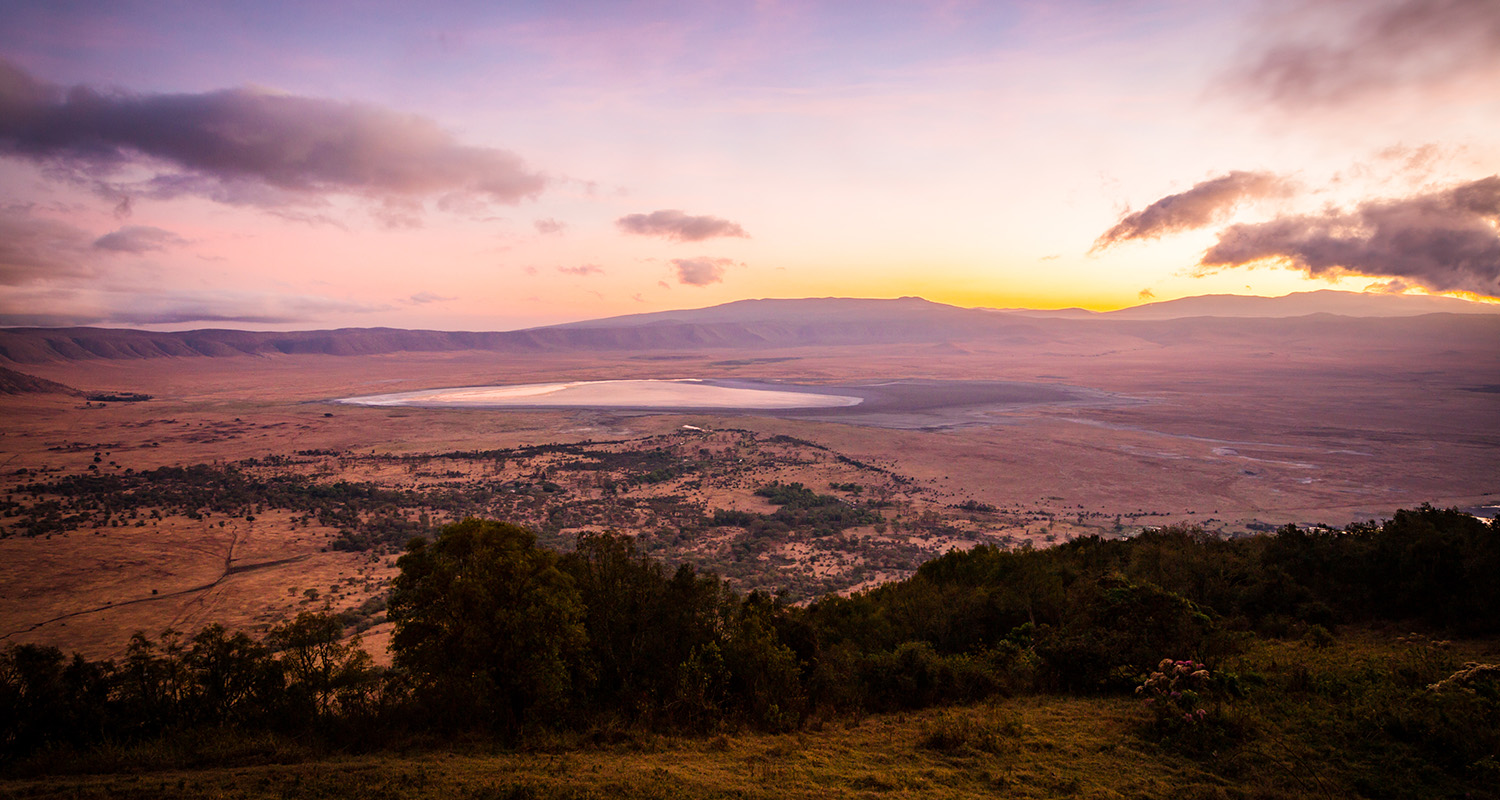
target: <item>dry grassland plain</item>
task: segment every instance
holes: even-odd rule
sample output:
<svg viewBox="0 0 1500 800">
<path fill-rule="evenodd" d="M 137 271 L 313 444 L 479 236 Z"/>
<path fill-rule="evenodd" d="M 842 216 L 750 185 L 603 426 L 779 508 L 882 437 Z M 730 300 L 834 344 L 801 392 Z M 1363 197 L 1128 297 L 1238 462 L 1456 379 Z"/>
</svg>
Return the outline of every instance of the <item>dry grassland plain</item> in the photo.
<svg viewBox="0 0 1500 800">
<path fill-rule="evenodd" d="M 1252 342 L 1151 345 L 1136 340 L 1126 350 L 1057 342 L 1020 346 L 980 342 L 761 350 L 519 355 L 479 352 L 353 356 L 302 355 L 71 361 L 23 366 L 28 373 L 84 389 L 149 393 L 150 402 L 87 404 L 77 398 L 42 394 L 0 396 L 0 494 L 27 503 L 18 487 L 40 479 L 315 453 L 299 468 L 328 480 L 367 481 L 389 487 L 431 487 L 452 480 L 507 481 L 552 474 L 546 457 L 495 465 L 398 463 L 399 457 L 586 441 L 594 449 L 666 448 L 676 454 L 703 452 L 732 464 L 705 476 L 678 476 L 631 490 L 636 503 L 670 495 L 701 509 L 775 510 L 753 490 L 764 481 L 793 481 L 861 503 L 883 492 L 891 527 L 861 524 L 822 544 L 790 539 L 751 556 L 779 570 L 826 578 L 846 591 L 903 574 L 882 566 L 880 552 L 934 553 L 979 542 L 1044 545 L 1085 534 L 1126 535 L 1150 524 L 1187 523 L 1232 534 L 1288 523 L 1344 525 L 1423 503 L 1462 507 L 1493 504 L 1500 489 L 1500 395 L 1490 390 L 1500 351 L 1489 342 L 1382 348 L 1375 352 L 1314 342 L 1272 350 Z M 394 570 L 395 550 L 332 550 L 336 528 L 270 508 L 253 519 L 168 515 L 106 527 L 0 539 L 0 634 L 6 642 L 35 641 L 96 657 L 118 656 L 133 631 L 194 630 L 213 621 L 255 632 L 306 609 L 350 609 L 381 595 Z M 895 380 L 986 380 L 1028 382 L 1086 390 L 1090 400 L 950 407 L 861 422 L 829 410 L 813 414 L 552 409 L 367 407 L 331 404 L 337 398 L 448 387 L 663 378 L 783 381 L 809 387 Z M 737 531 L 714 528 L 660 553 L 680 561 L 725 554 Z M 599 484 L 571 474 L 556 478 L 580 502 L 604 496 Z M 644 511 L 613 526 L 590 523 L 558 532 L 659 523 Z M 382 654 L 389 625 L 367 629 L 364 645 Z M 870 543 L 876 556 L 842 553 L 833 544 Z M 763 476 L 733 471 L 734 460 L 768 465 Z M 852 482 L 868 490 L 854 497 L 828 488 Z"/>
</svg>

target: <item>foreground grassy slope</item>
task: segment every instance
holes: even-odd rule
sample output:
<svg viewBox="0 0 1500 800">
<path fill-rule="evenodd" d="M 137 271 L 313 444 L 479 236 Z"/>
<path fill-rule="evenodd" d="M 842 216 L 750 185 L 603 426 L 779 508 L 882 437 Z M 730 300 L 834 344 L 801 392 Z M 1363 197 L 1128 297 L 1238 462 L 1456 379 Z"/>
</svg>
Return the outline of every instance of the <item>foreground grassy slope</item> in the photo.
<svg viewBox="0 0 1500 800">
<path fill-rule="evenodd" d="M 237 735 L 196 737 L 190 742 L 156 742 L 64 758 L 39 756 L 13 766 L 0 785 L 0 797 L 245 798 L 641 798 L 674 797 L 816 798 L 837 796 L 1187 798 L 1402 797 L 1500 797 L 1500 771 L 1492 758 L 1466 764 L 1444 764 L 1443 735 L 1465 735 L 1448 709 L 1432 714 L 1430 685 L 1467 661 L 1500 661 L 1500 640 L 1438 642 L 1393 628 L 1349 630 L 1335 640 L 1253 641 L 1225 667 L 1239 676 L 1246 693 L 1226 706 L 1227 734 L 1206 743 L 1163 738 L 1153 731 L 1149 711 L 1134 697 L 1024 696 L 959 708 L 815 721 L 799 732 L 779 735 L 735 732 L 678 738 L 620 729 L 554 735 L 513 750 L 487 744 L 411 745 L 368 754 L 321 753 L 295 740 Z"/>
<path fill-rule="evenodd" d="M 1002 790 L 1015 797 L 1092 796 L 1157 796 L 1184 785 L 1223 786 L 1225 781 L 1189 759 L 1166 756 L 1153 744 L 1132 735 L 1139 712 L 1127 700 L 1027 699 L 1008 703 L 830 723 L 820 731 L 786 735 L 737 735 L 690 739 L 644 737 L 598 748 L 551 747 L 530 753 L 420 752 L 343 757 L 289 764 L 41 778 L 0 784 L 0 792 L 17 797 L 256 797 L 359 798 L 386 796 L 445 798 L 464 797 L 817 797 L 919 793 L 934 796 L 984 796 Z M 959 731 L 964 742 L 934 747 L 927 741 L 943 731 Z"/>
</svg>

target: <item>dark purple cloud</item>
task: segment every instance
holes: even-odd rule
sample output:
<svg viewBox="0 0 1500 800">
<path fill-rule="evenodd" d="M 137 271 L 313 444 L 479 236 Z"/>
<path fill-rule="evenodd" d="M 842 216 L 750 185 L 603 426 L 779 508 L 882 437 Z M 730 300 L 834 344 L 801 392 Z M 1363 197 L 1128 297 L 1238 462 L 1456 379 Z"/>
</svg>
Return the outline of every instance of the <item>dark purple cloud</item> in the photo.
<svg viewBox="0 0 1500 800">
<path fill-rule="evenodd" d="M 1186 191 L 1160 199 L 1140 211 L 1128 214 L 1096 240 L 1090 252 L 1097 252 L 1128 240 L 1157 238 L 1166 234 L 1203 227 L 1220 220 L 1243 201 L 1285 193 L 1288 189 L 1287 181 L 1268 172 L 1232 171 L 1222 176 L 1198 183 Z"/>
<path fill-rule="evenodd" d="M 1335 105 L 1385 93 L 1396 87 L 1430 89 L 1454 81 L 1494 74 L 1500 69 L 1500 2 L 1493 0 L 1305 0 L 1285 19 L 1286 30 L 1278 30 L 1252 50 L 1229 76 L 1230 84 L 1257 97 L 1292 107 Z"/>
<path fill-rule="evenodd" d="M 419 198 L 458 192 L 501 203 L 514 203 L 541 193 L 547 181 L 506 150 L 461 145 L 431 120 L 370 105 L 296 96 L 244 88 L 196 94 L 136 94 L 78 86 L 67 89 L 37 80 L 14 65 L 0 59 L 0 153 L 36 160 L 81 180 L 99 183 L 106 192 L 172 196 L 192 194 L 228 203 L 270 206 L 307 201 L 326 194 L 352 194 L 388 201 L 382 211 L 399 222 Z M 154 169 L 154 177 L 128 186 L 109 182 L 127 166 Z"/>
<path fill-rule="evenodd" d="M 1500 297 L 1500 176 L 1493 176 L 1443 190 L 1400 199 L 1365 202 L 1350 211 L 1329 210 L 1321 214 L 1282 217 L 1263 223 L 1233 225 L 1220 233 L 1218 242 L 1203 255 L 1199 266 L 1208 271 L 1249 265 L 1264 260 L 1278 260 L 1314 275 L 1354 274 L 1384 278 L 1437 291 L 1466 291 L 1490 297 Z"/>
<path fill-rule="evenodd" d="M 746 231 L 738 224 L 731 221 L 711 216 L 694 216 L 675 209 L 653 211 L 648 214 L 630 214 L 616 220 L 617 226 L 626 233 L 639 235 L 660 236 L 678 241 L 698 241 L 718 237 L 731 237 L 748 238 Z"/>
<path fill-rule="evenodd" d="M 727 268 L 735 264 L 734 260 L 722 258 L 699 257 L 688 259 L 673 259 L 672 263 L 677 273 L 679 282 L 686 285 L 701 286 L 722 282 Z"/>
<path fill-rule="evenodd" d="M 92 245 L 94 249 L 133 254 L 143 254 L 147 252 L 165 249 L 170 246 L 184 244 L 186 240 L 174 233 L 154 226 L 126 226 L 104 235 L 95 240 Z"/>
</svg>

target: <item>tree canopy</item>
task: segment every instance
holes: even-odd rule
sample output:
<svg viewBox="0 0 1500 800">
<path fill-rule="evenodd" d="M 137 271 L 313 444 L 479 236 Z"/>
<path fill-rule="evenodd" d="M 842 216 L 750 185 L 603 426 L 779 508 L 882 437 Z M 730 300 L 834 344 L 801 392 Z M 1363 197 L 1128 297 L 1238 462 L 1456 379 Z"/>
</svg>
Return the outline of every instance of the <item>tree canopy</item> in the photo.
<svg viewBox="0 0 1500 800">
<path fill-rule="evenodd" d="M 409 675 L 417 696 L 451 722 L 486 722 L 509 730 L 532 716 L 563 713 L 576 684 L 582 680 L 578 655 L 585 643 L 584 608 L 572 577 L 558 568 L 557 553 L 537 547 L 534 534 L 523 528 L 502 522 L 469 519 L 446 527 L 433 542 L 415 538 L 397 563 L 401 571 L 393 583 L 388 613 L 396 626 L 392 641 L 395 665 Z"/>
</svg>

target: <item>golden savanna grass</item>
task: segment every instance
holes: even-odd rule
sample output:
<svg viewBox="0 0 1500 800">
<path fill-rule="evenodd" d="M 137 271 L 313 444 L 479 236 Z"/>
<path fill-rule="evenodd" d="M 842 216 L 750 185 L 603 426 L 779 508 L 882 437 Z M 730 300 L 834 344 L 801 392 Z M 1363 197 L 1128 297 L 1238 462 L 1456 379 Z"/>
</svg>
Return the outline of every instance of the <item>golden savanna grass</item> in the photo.
<svg viewBox="0 0 1500 800">
<path fill-rule="evenodd" d="M 0 783 L 0 793 L 12 797 L 357 798 L 395 796 L 419 798 L 494 797 L 681 797 L 822 798 L 838 796 L 1019 797 L 1153 797 L 1182 786 L 1222 787 L 1226 783 L 1194 762 L 1167 754 L 1132 733 L 1142 717 L 1134 701 L 1027 698 L 974 707 L 831 721 L 804 732 L 785 735 L 733 734 L 684 739 L 640 734 L 611 745 L 575 745 L 563 739 L 531 752 L 485 752 L 481 749 L 340 757 L 301 763 L 48 778 Z M 957 744 L 932 745 L 935 733 L 960 731 Z"/>
</svg>

